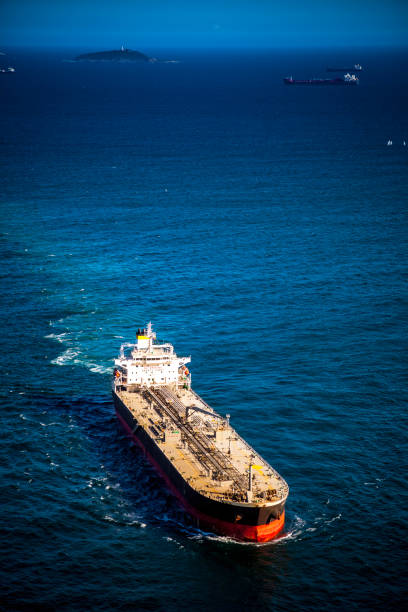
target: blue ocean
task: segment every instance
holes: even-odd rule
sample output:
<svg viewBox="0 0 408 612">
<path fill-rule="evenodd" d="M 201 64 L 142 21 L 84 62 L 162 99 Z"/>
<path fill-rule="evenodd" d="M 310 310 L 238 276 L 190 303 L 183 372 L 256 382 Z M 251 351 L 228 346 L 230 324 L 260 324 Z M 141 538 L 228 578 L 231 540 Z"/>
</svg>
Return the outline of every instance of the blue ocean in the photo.
<svg viewBox="0 0 408 612">
<path fill-rule="evenodd" d="M 233 51 L 141 51 L 179 63 L 96 63 L 71 61 L 82 49 L 38 51 L 10 50 L 1 60 L 17 69 L 13 74 L 0 74 L 1 288 L 1 607 L 5 610 L 266 611 L 399 610 L 406 598 L 407 524 L 406 479 L 407 468 L 408 192 L 408 53 L 397 49 Z M 220 414 L 230 413 L 232 426 L 280 472 L 290 486 L 284 534 L 269 544 L 245 544 L 192 528 L 174 498 L 121 429 L 115 416 L 110 387 L 113 363 L 122 342 L 134 341 L 136 329 L 151 320 L 159 338 L 171 342 L 179 355 L 191 355 L 192 387 Z M 282 79 L 326 76 L 327 65 L 363 65 L 359 87 L 287 87 Z"/>
</svg>

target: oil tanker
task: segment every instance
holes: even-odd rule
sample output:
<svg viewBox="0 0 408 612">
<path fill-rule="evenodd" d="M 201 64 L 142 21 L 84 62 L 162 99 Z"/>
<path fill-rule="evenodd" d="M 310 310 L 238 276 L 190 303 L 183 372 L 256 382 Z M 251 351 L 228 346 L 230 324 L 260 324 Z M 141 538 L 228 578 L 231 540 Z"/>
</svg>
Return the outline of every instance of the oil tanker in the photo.
<svg viewBox="0 0 408 612">
<path fill-rule="evenodd" d="M 296 79 L 291 76 L 289 77 L 285 77 L 283 80 L 286 85 L 310 85 L 315 86 L 330 85 L 343 86 L 354 85 L 358 85 L 359 79 L 353 74 L 346 73 L 344 77 L 326 78 Z"/>
<path fill-rule="evenodd" d="M 257 542 L 266 542 L 276 537 L 283 530 L 285 517 L 285 504 L 289 491 L 287 483 L 231 426 L 229 413 L 224 417 L 217 413 L 192 389 L 190 372 L 187 367 L 191 357 L 177 357 L 172 344 L 158 342 L 150 322 L 144 329 L 138 329 L 135 343 L 123 343 L 115 363 L 112 391 L 117 416 L 126 433 L 139 447 L 185 510 L 193 519 L 197 527 L 241 540 Z"/>
<path fill-rule="evenodd" d="M 359 64 L 354 64 L 353 67 L 345 67 L 341 68 L 331 67 L 327 67 L 327 71 L 330 72 L 347 72 L 358 71 L 362 71 L 362 66 Z"/>
</svg>

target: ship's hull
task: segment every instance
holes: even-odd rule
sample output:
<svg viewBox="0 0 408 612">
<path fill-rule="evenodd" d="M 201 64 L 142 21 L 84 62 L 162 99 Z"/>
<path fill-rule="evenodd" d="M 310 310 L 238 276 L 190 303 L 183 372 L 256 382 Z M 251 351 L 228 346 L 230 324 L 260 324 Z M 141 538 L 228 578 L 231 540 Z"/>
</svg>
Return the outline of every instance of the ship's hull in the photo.
<svg viewBox="0 0 408 612">
<path fill-rule="evenodd" d="M 137 421 L 131 412 L 118 396 L 113 393 L 117 416 L 126 433 L 142 450 L 146 457 L 163 479 L 170 490 L 189 514 L 195 518 L 197 526 L 224 535 L 247 541 L 266 542 L 276 537 L 282 530 L 284 526 L 284 501 L 277 505 L 271 506 L 260 506 L 221 502 L 205 497 L 192 488 L 183 478 L 151 437 Z"/>
<path fill-rule="evenodd" d="M 344 72 L 342 73 L 349 72 L 359 72 L 363 69 L 355 66 L 353 67 L 347 67 L 341 68 L 329 67 L 327 68 L 327 72 Z"/>
<path fill-rule="evenodd" d="M 284 83 L 287 85 L 292 85 L 315 86 L 350 86 L 357 85 L 359 81 L 348 81 L 338 78 L 340 79 L 320 79 L 300 80 L 284 79 Z"/>
</svg>

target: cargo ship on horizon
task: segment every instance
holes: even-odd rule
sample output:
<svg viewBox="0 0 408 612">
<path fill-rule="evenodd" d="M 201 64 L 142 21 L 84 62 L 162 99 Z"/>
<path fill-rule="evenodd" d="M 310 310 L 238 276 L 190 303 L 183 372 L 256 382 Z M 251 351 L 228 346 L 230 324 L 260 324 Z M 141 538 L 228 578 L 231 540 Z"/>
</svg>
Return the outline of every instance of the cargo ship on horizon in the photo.
<svg viewBox="0 0 408 612">
<path fill-rule="evenodd" d="M 297 79 L 293 79 L 293 76 L 283 78 L 283 80 L 286 85 L 313 85 L 311 86 L 332 85 L 341 86 L 358 85 L 359 79 L 353 74 L 346 73 L 344 77 L 326 78 Z"/>
<path fill-rule="evenodd" d="M 184 508 L 194 519 L 197 527 L 242 540 L 257 542 L 266 542 L 276 537 L 283 530 L 285 517 L 285 504 L 289 491 L 287 483 L 231 426 L 229 413 L 224 417 L 215 412 L 191 387 L 191 375 L 186 365 L 191 361 L 191 357 L 178 357 L 171 344 L 158 342 L 149 322 L 146 328 L 137 330 L 136 343 L 122 344 L 119 356 L 116 360 L 112 388 L 113 398 L 118 419 L 129 437 L 138 445 Z"/>
<path fill-rule="evenodd" d="M 362 66 L 359 64 L 355 64 L 351 67 L 344 67 L 340 68 L 332 67 L 327 67 L 326 71 L 331 72 L 345 72 L 362 71 Z"/>
</svg>

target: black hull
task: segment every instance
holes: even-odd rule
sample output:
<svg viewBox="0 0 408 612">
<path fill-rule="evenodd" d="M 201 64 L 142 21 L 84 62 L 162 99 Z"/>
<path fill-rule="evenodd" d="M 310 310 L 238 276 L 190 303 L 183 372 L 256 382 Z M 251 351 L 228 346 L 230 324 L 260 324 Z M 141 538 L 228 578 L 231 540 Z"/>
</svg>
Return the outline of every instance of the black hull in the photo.
<svg viewBox="0 0 408 612">
<path fill-rule="evenodd" d="M 344 73 L 349 72 L 359 72 L 363 69 L 360 68 L 352 67 L 348 67 L 344 68 L 327 68 L 326 72 L 340 72 Z"/>
<path fill-rule="evenodd" d="M 119 397 L 113 392 L 114 401 L 117 415 L 126 432 L 137 442 L 144 452 L 146 456 L 164 479 L 169 488 L 187 511 L 215 531 L 224 533 L 250 540 L 265 541 L 274 537 L 283 528 L 284 520 L 284 510 L 285 500 L 276 506 L 259 507 L 242 504 L 231 504 L 210 499 L 195 491 L 183 478 L 151 437 L 146 432 Z M 262 537 L 262 531 L 264 536 L 274 531 L 274 526 L 278 531 L 270 537 Z M 251 537 L 255 532 L 259 537 Z"/>
<path fill-rule="evenodd" d="M 325 86 L 354 86 L 359 83 L 352 81 L 352 82 L 341 80 L 333 80 L 311 81 L 296 81 L 284 80 L 285 85 L 304 86 L 318 86 L 316 87 Z"/>
</svg>

